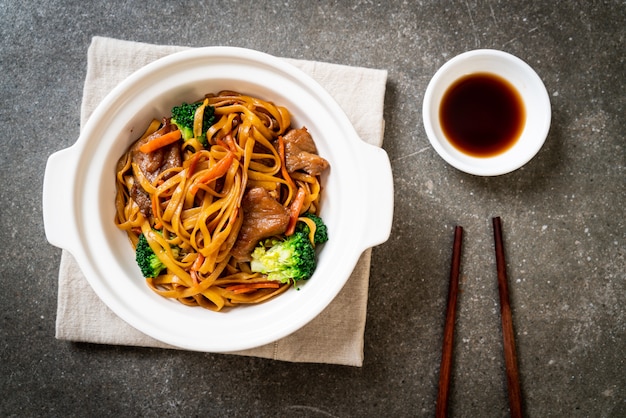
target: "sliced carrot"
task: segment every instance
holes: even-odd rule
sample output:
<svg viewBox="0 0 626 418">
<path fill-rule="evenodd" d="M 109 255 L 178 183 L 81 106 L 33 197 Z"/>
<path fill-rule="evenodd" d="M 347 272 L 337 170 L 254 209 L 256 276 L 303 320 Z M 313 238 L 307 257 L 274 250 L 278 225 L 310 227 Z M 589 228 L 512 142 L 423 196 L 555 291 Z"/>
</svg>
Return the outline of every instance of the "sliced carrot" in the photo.
<svg viewBox="0 0 626 418">
<path fill-rule="evenodd" d="M 230 291 L 236 294 L 247 293 L 258 289 L 271 288 L 278 288 L 280 287 L 279 283 L 273 282 L 260 282 L 262 283 L 239 284 L 226 287 L 225 290 Z"/>
<path fill-rule="evenodd" d="M 175 142 L 181 138 L 181 131 L 177 129 L 169 132 L 163 135 L 159 136 L 140 146 L 139 150 L 144 153 L 150 153 L 155 151 L 167 145 L 171 144 Z"/>
<path fill-rule="evenodd" d="M 232 133 L 230 133 L 226 135 L 223 140 L 227 144 L 229 149 L 233 152 L 236 153 L 237 149 L 233 138 L 231 134 Z"/>
<path fill-rule="evenodd" d="M 206 184 L 224 175 L 228 170 L 232 164 L 234 157 L 234 153 L 229 151 L 224 158 L 223 158 L 212 167 L 194 183 L 190 190 L 192 194 L 196 193 L 199 187 L 199 184 Z"/>
<path fill-rule="evenodd" d="M 222 139 L 216 138 L 215 140 L 216 144 L 221 146 L 222 147 L 226 149 L 229 149 L 229 147 L 227 143 Z"/>
<path fill-rule="evenodd" d="M 195 170 L 200 158 L 200 152 L 196 152 L 193 156 L 190 163 L 189 168 L 188 167 L 186 178 L 191 178 L 195 171 Z"/>
<path fill-rule="evenodd" d="M 231 133 L 227 133 L 224 137 L 215 139 L 216 143 L 224 148 L 229 150 L 235 153 L 237 152 L 237 149 L 234 143 Z"/>
<path fill-rule="evenodd" d="M 239 294 L 250 293 L 255 291 L 259 289 L 253 288 L 243 288 L 241 289 L 233 290 L 232 293 L 235 294 Z"/>
<path fill-rule="evenodd" d="M 158 201 L 158 197 L 157 197 L 154 195 L 152 195 L 151 202 L 151 208 L 153 216 L 156 217 L 157 215 Z"/>
<path fill-rule="evenodd" d="M 198 271 L 192 270 L 190 273 L 191 279 L 192 277 L 192 281 L 195 287 L 196 286 L 200 283 L 199 282 L 197 272 Z"/>
<path fill-rule="evenodd" d="M 304 203 L 305 198 L 306 194 L 303 188 L 298 188 L 297 193 L 290 207 L 289 212 L 289 216 L 290 216 L 287 228 L 284 235 L 288 236 L 292 235 L 295 231 L 296 224 Z"/>
<path fill-rule="evenodd" d="M 192 265 L 191 268 L 192 271 L 198 271 L 202 265 L 204 261 L 205 257 L 202 254 L 198 253 L 196 259 Z"/>
</svg>

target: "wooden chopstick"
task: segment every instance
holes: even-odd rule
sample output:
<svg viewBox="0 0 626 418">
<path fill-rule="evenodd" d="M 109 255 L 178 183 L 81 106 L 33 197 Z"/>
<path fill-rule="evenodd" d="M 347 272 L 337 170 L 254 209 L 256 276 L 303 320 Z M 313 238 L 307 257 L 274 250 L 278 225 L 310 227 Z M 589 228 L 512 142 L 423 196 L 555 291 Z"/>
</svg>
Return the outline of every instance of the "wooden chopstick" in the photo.
<svg viewBox="0 0 626 418">
<path fill-rule="evenodd" d="M 512 418 L 522 417 L 522 402 L 518 368 L 511 311 L 508 288 L 501 221 L 500 217 L 493 217 L 493 225 L 499 293 L 504 352 L 510 412 Z"/>
<path fill-rule="evenodd" d="M 454 331 L 456 312 L 457 298 L 461 256 L 463 229 L 461 226 L 456 226 L 455 229 L 452 260 L 451 264 L 450 279 L 447 304 L 446 322 L 445 322 L 440 371 L 438 395 L 436 407 L 436 418 L 442 418 L 447 417 L 448 396 L 450 385 L 451 369 L 453 354 Z"/>
</svg>

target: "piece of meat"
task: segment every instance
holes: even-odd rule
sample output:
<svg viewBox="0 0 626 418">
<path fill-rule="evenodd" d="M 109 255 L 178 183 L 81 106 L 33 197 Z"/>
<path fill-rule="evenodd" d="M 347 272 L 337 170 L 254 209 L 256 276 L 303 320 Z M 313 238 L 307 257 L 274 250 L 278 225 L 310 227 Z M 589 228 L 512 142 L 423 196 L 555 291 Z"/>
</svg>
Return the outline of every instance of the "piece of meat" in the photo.
<svg viewBox="0 0 626 418">
<path fill-rule="evenodd" d="M 132 160 L 139 168 L 148 181 L 152 182 L 164 171 L 170 168 L 179 167 L 183 164 L 179 145 L 175 143 L 164 147 L 150 153 L 143 153 L 139 149 L 142 145 L 156 137 L 164 135 L 172 130 L 173 126 L 168 119 L 164 119 L 162 127 L 154 133 L 143 139 L 138 140 L 131 146 L 130 151 Z M 149 217 L 152 212 L 149 195 L 141 187 L 139 179 L 135 178 L 133 187 L 131 190 L 131 197 L 138 205 L 143 215 Z M 168 178 L 167 174 L 164 179 Z"/>
<path fill-rule="evenodd" d="M 170 145 L 163 148 L 162 149 L 164 153 L 163 160 L 164 160 L 163 164 L 160 168 L 159 173 L 167 170 L 171 168 L 180 167 L 182 166 L 182 158 L 180 149 L 179 144 L 175 143 Z M 174 173 L 166 173 L 163 178 L 166 180 L 176 174 Z"/>
<path fill-rule="evenodd" d="M 130 190 L 130 197 L 139 207 L 140 212 L 146 217 L 150 216 L 152 212 L 152 205 L 150 197 L 148 193 L 144 191 L 142 187 L 136 183 L 134 183 Z"/>
<path fill-rule="evenodd" d="M 289 211 L 282 204 L 272 197 L 268 191 L 261 187 L 255 187 L 246 192 L 242 200 L 243 218 L 243 222 L 236 241 L 231 251 L 232 256 L 239 261 L 249 261 L 251 253 L 260 240 L 276 235 L 284 234 L 289 222 Z"/>
<path fill-rule="evenodd" d="M 302 170 L 313 176 L 319 175 L 329 167 L 329 163 L 319 155 L 314 141 L 307 129 L 304 126 L 303 128 L 290 130 L 283 138 L 285 145 L 285 153 L 286 167 L 288 172 L 294 172 L 298 170 Z"/>
<path fill-rule="evenodd" d="M 153 138 L 161 136 L 172 131 L 173 126 L 168 119 L 164 119 L 163 126 L 152 134 L 145 138 L 137 141 L 130 148 L 132 161 L 137 164 L 143 173 L 150 182 L 154 181 L 160 173 L 170 168 L 180 166 L 182 162 L 179 145 L 175 143 L 148 153 L 144 153 L 138 150 L 145 143 L 150 142 Z"/>
</svg>

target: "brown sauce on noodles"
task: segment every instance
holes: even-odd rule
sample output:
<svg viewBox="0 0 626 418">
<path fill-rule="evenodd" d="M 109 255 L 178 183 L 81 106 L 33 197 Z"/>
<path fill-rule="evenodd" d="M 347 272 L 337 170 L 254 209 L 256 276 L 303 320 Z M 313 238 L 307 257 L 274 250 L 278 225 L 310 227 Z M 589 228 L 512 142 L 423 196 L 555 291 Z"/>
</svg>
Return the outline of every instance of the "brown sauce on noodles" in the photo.
<svg viewBox="0 0 626 418">
<path fill-rule="evenodd" d="M 159 295 L 177 300 L 184 304 L 218 311 L 226 307 L 263 302 L 285 292 L 292 284 L 270 281 L 265 275 L 251 270 L 249 259 L 250 243 L 242 243 L 245 234 L 252 234 L 251 243 L 264 238 L 284 234 L 295 213 L 296 218 L 306 212 L 318 215 L 321 202 L 320 174 L 328 168 L 328 162 L 318 155 L 316 147 L 306 128 L 294 129 L 291 125 L 291 115 L 287 109 L 264 100 L 229 91 L 206 95 L 200 106 L 211 106 L 214 111 L 214 123 L 204 132 L 199 129 L 202 121 L 197 112 L 194 121 L 194 134 L 186 139 L 169 117 L 152 121 L 142 136 L 133 143 L 118 162 L 116 173 L 116 225 L 127 233 L 132 245 L 136 247 L 142 234 L 165 268 L 155 277 L 146 278 L 147 285 Z M 158 145 L 157 150 L 141 151 Z"/>
</svg>

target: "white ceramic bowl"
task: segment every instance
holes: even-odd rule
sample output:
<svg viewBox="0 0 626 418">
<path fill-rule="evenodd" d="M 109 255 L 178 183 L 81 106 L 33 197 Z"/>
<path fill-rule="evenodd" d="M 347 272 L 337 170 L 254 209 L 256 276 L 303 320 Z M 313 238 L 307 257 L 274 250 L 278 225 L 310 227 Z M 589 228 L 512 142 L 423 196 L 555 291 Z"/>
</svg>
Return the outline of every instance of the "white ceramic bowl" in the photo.
<svg viewBox="0 0 626 418">
<path fill-rule="evenodd" d="M 528 64 L 513 55 L 497 50 L 482 49 L 470 51 L 459 55 L 446 62 L 435 74 L 427 87 L 423 103 L 423 123 L 431 145 L 444 160 L 459 170 L 475 175 L 490 176 L 505 174 L 518 169 L 532 159 L 543 145 L 548 134 L 551 120 L 551 108 L 548 94 L 542 80 Z M 474 73 L 491 73 L 507 80 L 520 93 L 526 112 L 526 122 L 520 137 L 514 145 L 503 153 L 489 157 L 478 157 L 465 154 L 453 146 L 444 135 L 440 122 L 439 113 L 442 98 L 450 86 L 458 79 Z"/>
<path fill-rule="evenodd" d="M 74 256 L 94 291 L 118 316 L 143 333 L 173 346 L 197 351 L 226 352 L 252 348 L 272 342 L 293 333 L 318 315 L 333 299 L 345 284 L 363 251 L 387 240 L 391 229 L 393 209 L 393 183 L 389 160 L 385 151 L 362 141 L 340 107 L 322 87 L 298 69 L 282 60 L 257 51 L 226 47 L 210 47 L 185 51 L 161 59 L 139 70 L 115 88 L 95 110 L 75 145 L 49 156 L 44 179 L 43 200 L 45 231 L 49 243 L 67 250 Z M 200 98 L 206 93 L 225 89 L 236 90 L 286 106 L 293 114 L 292 127 L 306 126 L 315 138 L 320 154 L 331 163 L 330 173 L 323 178 L 324 191 L 321 215 L 328 226 L 330 239 L 321 250 L 316 271 L 310 280 L 266 303 L 217 313 L 198 308 L 192 308 L 156 295 L 146 285 L 134 261 L 134 253 L 126 235 L 114 225 L 114 174 L 116 161 L 152 118 L 167 115 L 173 105 Z"/>
</svg>

